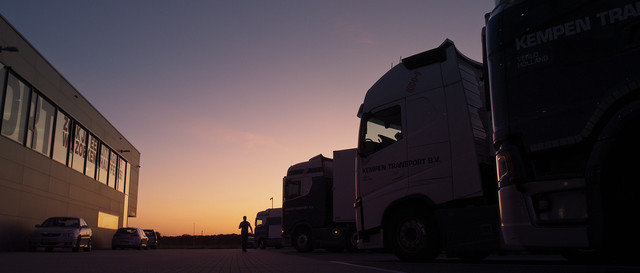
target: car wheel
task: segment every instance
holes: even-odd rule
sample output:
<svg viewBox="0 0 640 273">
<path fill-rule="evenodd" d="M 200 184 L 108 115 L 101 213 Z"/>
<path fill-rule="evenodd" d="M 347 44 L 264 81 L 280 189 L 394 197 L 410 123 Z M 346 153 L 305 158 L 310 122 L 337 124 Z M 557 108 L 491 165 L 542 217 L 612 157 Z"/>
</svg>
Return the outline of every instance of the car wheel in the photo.
<svg viewBox="0 0 640 273">
<path fill-rule="evenodd" d="M 84 251 L 89 252 L 92 250 L 92 240 L 90 237 L 87 243 L 86 247 L 84 247 Z"/>
<path fill-rule="evenodd" d="M 73 252 L 78 252 L 80 249 L 81 237 L 79 236 L 76 241 L 76 243 L 74 247 L 72 249 Z"/>
<path fill-rule="evenodd" d="M 266 243 L 264 239 L 260 239 L 258 242 L 258 248 L 263 249 L 267 248 L 266 247 Z"/>
</svg>

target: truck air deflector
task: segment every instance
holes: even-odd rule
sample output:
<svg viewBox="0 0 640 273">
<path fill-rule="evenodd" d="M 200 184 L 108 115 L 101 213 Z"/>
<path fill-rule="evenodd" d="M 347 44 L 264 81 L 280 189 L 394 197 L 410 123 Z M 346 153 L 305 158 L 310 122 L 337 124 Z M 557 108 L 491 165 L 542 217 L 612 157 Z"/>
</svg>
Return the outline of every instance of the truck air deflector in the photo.
<svg viewBox="0 0 640 273">
<path fill-rule="evenodd" d="M 415 69 L 432 64 L 436 63 L 440 63 L 446 61 L 446 50 L 449 46 L 454 45 L 452 41 L 447 39 L 437 48 L 426 51 L 403 59 L 402 63 L 406 68 L 410 70 Z"/>
</svg>

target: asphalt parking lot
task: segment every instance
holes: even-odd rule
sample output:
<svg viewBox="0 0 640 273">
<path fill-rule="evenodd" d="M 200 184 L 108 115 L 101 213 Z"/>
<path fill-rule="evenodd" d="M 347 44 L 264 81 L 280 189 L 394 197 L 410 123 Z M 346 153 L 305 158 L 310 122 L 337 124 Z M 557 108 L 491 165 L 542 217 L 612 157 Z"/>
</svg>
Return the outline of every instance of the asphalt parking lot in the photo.
<svg viewBox="0 0 640 273">
<path fill-rule="evenodd" d="M 157 250 L 94 250 L 90 252 L 80 252 L 76 253 L 68 251 L 38 252 L 12 252 L 0 253 L 0 272 L 144 272 L 336 272 L 372 272 L 364 268 L 355 268 L 351 266 L 328 262 L 321 260 L 302 257 L 294 257 L 278 251 L 262 250 L 250 250 L 245 253 L 238 249 L 159 249 Z"/>
<path fill-rule="evenodd" d="M 347 272 L 351 273 L 368 272 L 488 272 L 492 273 L 509 272 L 579 273 L 584 272 L 640 272 L 640 266 L 598 265 L 570 264 L 563 257 L 551 255 L 493 255 L 481 262 L 473 263 L 466 263 L 456 259 L 441 258 L 431 263 L 402 263 L 393 255 L 388 253 L 368 252 L 338 253 L 319 251 L 308 253 L 299 253 L 290 247 L 282 249 L 250 249 L 246 254 L 238 249 L 191 249 L 123 250 L 94 250 L 90 252 L 73 252 L 65 250 L 57 250 L 50 252 L 0 252 L 0 272 L 45 272 L 49 273 L 64 272 L 279 272 L 323 272 L 336 273 Z"/>
</svg>

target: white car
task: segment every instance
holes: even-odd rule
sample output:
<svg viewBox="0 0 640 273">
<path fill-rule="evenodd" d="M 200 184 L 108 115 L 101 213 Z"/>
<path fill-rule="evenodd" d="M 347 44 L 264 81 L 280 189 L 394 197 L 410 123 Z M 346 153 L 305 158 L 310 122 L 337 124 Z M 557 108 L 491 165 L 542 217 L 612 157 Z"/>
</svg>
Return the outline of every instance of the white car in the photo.
<svg viewBox="0 0 640 273">
<path fill-rule="evenodd" d="M 41 224 L 35 226 L 36 230 L 30 235 L 28 247 L 29 251 L 35 251 L 39 248 L 43 248 L 47 251 L 50 251 L 55 248 L 69 248 L 76 252 L 82 248 L 86 251 L 91 251 L 92 230 L 88 226 L 84 219 L 76 217 L 52 217 L 47 219 Z"/>
</svg>

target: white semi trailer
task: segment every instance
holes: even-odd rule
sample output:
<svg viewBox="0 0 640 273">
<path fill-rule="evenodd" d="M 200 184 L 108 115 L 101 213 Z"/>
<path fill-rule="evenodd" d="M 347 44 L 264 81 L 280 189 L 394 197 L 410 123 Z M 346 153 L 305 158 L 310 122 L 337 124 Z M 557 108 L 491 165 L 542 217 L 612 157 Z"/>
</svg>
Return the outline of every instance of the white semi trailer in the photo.
<svg viewBox="0 0 640 273">
<path fill-rule="evenodd" d="M 358 247 L 363 249 L 386 248 L 393 250 L 401 260 L 427 260 L 435 258 L 444 251 L 447 255 L 465 258 L 482 258 L 499 247 L 499 214 L 497 205 L 494 154 L 489 110 L 486 106 L 487 97 L 483 85 L 481 64 L 462 55 L 450 40 L 446 40 L 441 46 L 404 59 L 379 79 L 367 92 L 358 114 L 361 119 L 357 161 L 357 197 L 355 205 L 357 217 Z"/>
</svg>

